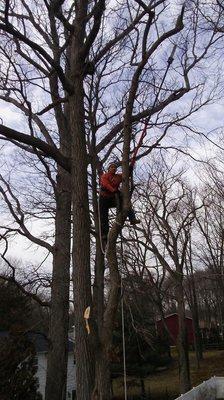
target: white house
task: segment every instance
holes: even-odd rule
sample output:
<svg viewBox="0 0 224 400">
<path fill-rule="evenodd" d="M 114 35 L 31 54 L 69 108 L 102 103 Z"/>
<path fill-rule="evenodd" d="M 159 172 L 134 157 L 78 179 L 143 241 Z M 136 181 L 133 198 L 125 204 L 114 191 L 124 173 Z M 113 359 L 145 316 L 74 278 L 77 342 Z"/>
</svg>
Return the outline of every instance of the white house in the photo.
<svg viewBox="0 0 224 400">
<path fill-rule="evenodd" d="M 42 395 L 44 400 L 45 393 L 46 377 L 47 362 L 47 358 L 48 346 L 46 338 L 40 334 L 32 334 L 31 340 L 34 342 L 36 350 L 37 358 L 37 376 L 39 383 L 39 391 Z M 76 398 L 75 385 L 75 363 L 74 358 L 73 345 L 72 340 L 68 339 L 68 357 L 67 380 L 67 387 L 66 400 L 73 400 Z"/>
</svg>

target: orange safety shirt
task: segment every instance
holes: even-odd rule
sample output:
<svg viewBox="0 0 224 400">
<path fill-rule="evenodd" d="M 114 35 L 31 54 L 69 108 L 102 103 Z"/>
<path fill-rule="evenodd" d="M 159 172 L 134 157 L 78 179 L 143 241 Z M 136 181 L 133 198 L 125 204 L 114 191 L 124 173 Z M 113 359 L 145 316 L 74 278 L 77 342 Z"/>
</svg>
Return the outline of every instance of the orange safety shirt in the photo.
<svg viewBox="0 0 224 400">
<path fill-rule="evenodd" d="M 101 185 L 100 195 L 104 197 L 113 197 L 116 192 L 118 191 L 120 183 L 122 182 L 122 174 L 115 174 L 108 172 L 103 174 L 102 174 L 100 178 L 100 187 Z"/>
</svg>

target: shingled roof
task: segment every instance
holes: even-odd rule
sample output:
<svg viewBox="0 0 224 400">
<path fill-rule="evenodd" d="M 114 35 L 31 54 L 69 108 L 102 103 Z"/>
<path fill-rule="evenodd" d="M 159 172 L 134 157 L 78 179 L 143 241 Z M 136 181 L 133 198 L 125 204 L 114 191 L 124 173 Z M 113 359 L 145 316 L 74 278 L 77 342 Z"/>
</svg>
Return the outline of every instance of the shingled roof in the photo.
<svg viewBox="0 0 224 400">
<path fill-rule="evenodd" d="M 48 352 L 48 348 L 49 344 L 47 337 L 43 333 L 37 332 L 28 332 L 27 331 L 26 336 L 35 346 L 36 352 L 39 353 L 44 352 Z M 0 339 L 3 339 L 9 337 L 9 332 L 7 331 L 0 331 Z M 69 338 L 67 343 L 68 347 L 68 352 L 73 352 L 73 343 Z"/>
</svg>

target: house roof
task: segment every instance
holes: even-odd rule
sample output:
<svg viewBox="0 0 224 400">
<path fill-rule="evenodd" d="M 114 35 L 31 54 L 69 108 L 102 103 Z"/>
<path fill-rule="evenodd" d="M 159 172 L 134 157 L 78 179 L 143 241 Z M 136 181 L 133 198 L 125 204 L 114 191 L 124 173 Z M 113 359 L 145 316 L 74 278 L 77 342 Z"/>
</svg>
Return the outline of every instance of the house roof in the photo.
<svg viewBox="0 0 224 400">
<path fill-rule="evenodd" d="M 27 337 L 34 345 L 37 353 L 48 352 L 48 347 L 49 343 L 47 338 L 44 334 L 37 332 L 27 332 L 26 335 Z M 73 343 L 69 338 L 67 343 L 68 347 L 68 352 L 73 352 Z M 0 338 L 5 338 L 9 336 L 9 332 L 7 331 L 0 331 Z"/>
<path fill-rule="evenodd" d="M 174 316 L 178 316 L 178 313 L 172 313 L 167 315 L 166 314 L 165 319 L 167 318 L 176 315 Z M 193 320 L 192 319 L 192 318 L 189 314 L 188 316 L 186 312 L 185 317 L 185 318 Z"/>
<path fill-rule="evenodd" d="M 167 315 L 163 318 L 166 320 L 166 319 L 171 317 L 174 316 L 178 316 L 178 313 L 172 313 Z M 189 319 L 192 320 L 192 317 L 185 315 L 185 319 Z M 163 319 L 161 318 L 156 321 L 158 322 L 162 320 Z"/>
</svg>

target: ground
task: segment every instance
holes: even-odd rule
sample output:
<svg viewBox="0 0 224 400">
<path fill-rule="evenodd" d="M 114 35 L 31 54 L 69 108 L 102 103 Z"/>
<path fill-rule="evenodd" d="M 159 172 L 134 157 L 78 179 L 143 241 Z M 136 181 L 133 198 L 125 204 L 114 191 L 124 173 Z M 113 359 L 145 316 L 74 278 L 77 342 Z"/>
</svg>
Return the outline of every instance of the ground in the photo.
<svg viewBox="0 0 224 400">
<path fill-rule="evenodd" d="M 179 384 L 177 354 L 174 348 L 172 352 L 173 361 L 168 370 L 158 372 L 151 375 L 145 379 L 145 387 L 149 400 L 172 400 L 179 396 L 178 388 Z M 192 386 L 197 386 L 197 385 L 213 376 L 224 376 L 224 351 L 215 350 L 213 351 L 208 351 L 204 352 L 204 359 L 200 362 L 200 367 L 198 370 L 194 352 L 190 352 L 191 378 Z M 141 391 L 140 381 L 134 378 L 128 378 L 128 400 L 136 400 L 141 399 L 140 395 Z M 123 391 L 123 379 L 117 379 L 113 381 L 114 396 L 115 394 L 114 400 L 120 400 L 124 398 Z"/>
</svg>

